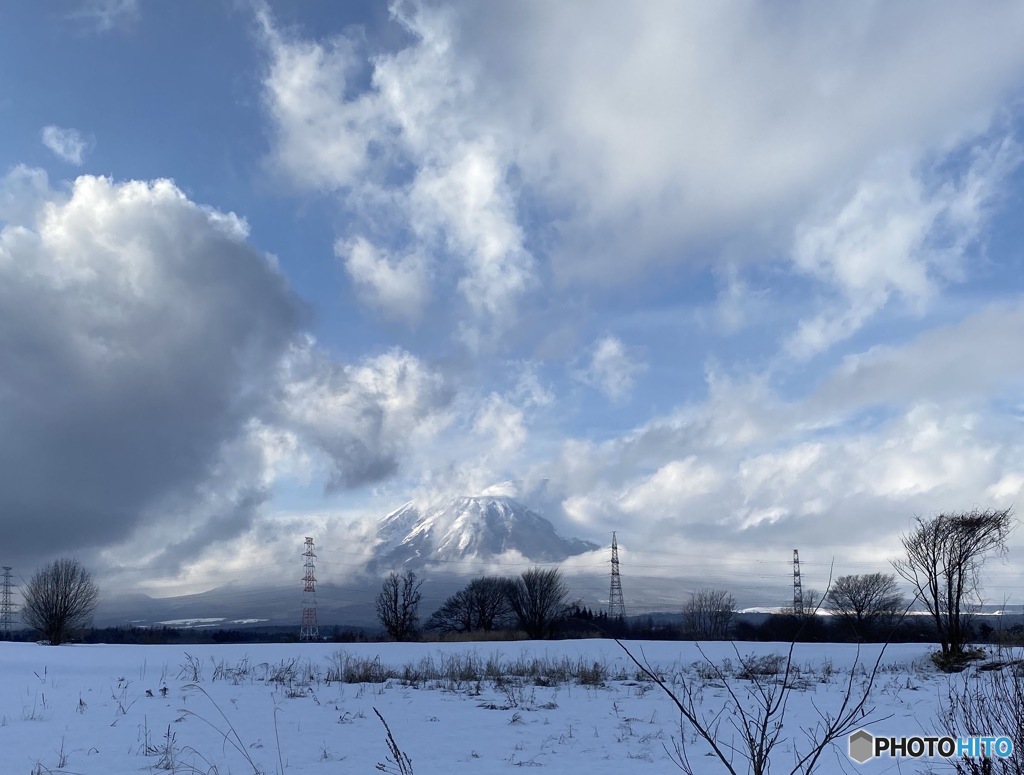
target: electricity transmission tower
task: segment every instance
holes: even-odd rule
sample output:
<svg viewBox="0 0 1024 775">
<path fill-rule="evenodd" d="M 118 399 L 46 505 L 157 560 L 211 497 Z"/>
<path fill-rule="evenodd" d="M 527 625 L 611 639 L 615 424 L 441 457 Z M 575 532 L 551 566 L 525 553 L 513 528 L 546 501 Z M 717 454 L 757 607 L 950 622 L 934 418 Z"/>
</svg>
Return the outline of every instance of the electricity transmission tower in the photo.
<svg viewBox="0 0 1024 775">
<path fill-rule="evenodd" d="M 300 630 L 300 641 L 319 641 L 319 635 L 317 619 L 315 564 L 314 542 L 312 537 L 305 537 L 304 588 L 302 620 Z"/>
<path fill-rule="evenodd" d="M 10 566 L 3 566 L 2 596 L 0 596 L 0 637 L 7 639 L 11 637 L 13 629 L 13 616 L 15 607 L 12 602 L 12 578 Z"/>
<path fill-rule="evenodd" d="M 611 573 L 608 614 L 610 620 L 625 619 L 625 609 L 620 574 L 617 541 L 615 532 L 613 532 L 613 537 L 611 547 Z"/>
<path fill-rule="evenodd" d="M 801 617 L 804 613 L 803 608 L 803 600 L 801 578 L 799 554 L 797 549 L 793 549 L 793 606 L 794 614 Z"/>
</svg>

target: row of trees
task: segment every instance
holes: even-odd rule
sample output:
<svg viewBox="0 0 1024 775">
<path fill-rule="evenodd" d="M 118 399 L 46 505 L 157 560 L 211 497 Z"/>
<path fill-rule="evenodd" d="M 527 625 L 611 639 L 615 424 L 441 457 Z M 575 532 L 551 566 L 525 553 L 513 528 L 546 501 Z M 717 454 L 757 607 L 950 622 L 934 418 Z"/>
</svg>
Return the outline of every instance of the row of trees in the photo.
<svg viewBox="0 0 1024 775">
<path fill-rule="evenodd" d="M 868 640 L 885 634 L 905 607 L 904 597 L 899 593 L 895 574 L 874 573 L 839 577 L 830 587 L 825 597 L 811 589 L 803 592 L 802 611 L 784 610 L 781 616 L 795 618 L 812 615 L 820 608 L 833 615 L 838 623 L 856 639 Z M 691 594 L 682 609 L 682 633 L 686 638 L 696 640 L 724 640 L 734 635 L 735 599 L 728 591 L 719 589 L 703 589 Z"/>
<path fill-rule="evenodd" d="M 921 601 L 928 613 L 941 647 L 936 663 L 952 669 L 969 656 L 970 616 L 980 599 L 980 570 L 988 557 L 1006 553 L 1006 542 L 1015 524 L 1011 509 L 939 514 L 929 519 L 917 518 L 913 530 L 901 537 L 906 556 L 893 562 L 894 571 L 912 586 L 913 602 Z M 551 637 L 580 605 L 568 602 L 569 590 L 559 569 L 531 568 L 515 578 L 482 577 L 452 596 L 428 619 L 427 628 L 447 632 L 490 631 L 517 625 L 529 638 Z M 23 620 L 53 645 L 63 643 L 73 631 L 88 624 L 99 599 L 99 590 L 90 573 L 78 561 L 64 557 L 38 570 L 23 590 Z M 892 574 L 877 573 L 839 577 L 823 597 L 809 592 L 804 611 L 815 611 L 822 605 L 861 638 L 868 638 L 889 627 L 907 608 Z M 409 641 L 418 631 L 421 581 L 411 572 L 389 574 L 376 600 L 378 617 L 391 638 Z M 736 600 L 724 590 L 705 589 L 693 594 L 683 608 L 684 635 L 697 639 L 729 638 Z"/>
<path fill-rule="evenodd" d="M 515 578 L 495 577 L 479 577 L 450 597 L 427 620 L 426 629 L 447 633 L 480 631 L 487 632 L 516 626 L 532 639 L 551 638 L 575 607 L 568 600 L 569 590 L 559 569 L 531 568 Z M 418 632 L 421 581 L 412 570 L 401 574 L 393 571 L 384 581 L 376 600 L 378 618 L 390 637 L 398 641 L 411 640 Z"/>
<path fill-rule="evenodd" d="M 864 640 L 888 637 L 911 604 L 919 601 L 927 611 L 941 649 L 938 661 L 956 663 L 967 655 L 970 616 L 980 599 L 980 570 L 987 557 L 1005 552 L 1007 538 L 1014 525 L 1011 509 L 955 513 L 943 513 L 929 519 L 917 518 L 913 530 L 901 538 L 906 556 L 893 562 L 894 574 L 875 573 L 839 576 L 823 595 L 807 590 L 801 611 L 788 611 L 798 627 L 821 608 L 834 616 L 834 621 L 854 638 Z M 569 590 L 559 570 L 533 568 L 516 578 L 484 577 L 475 580 L 451 597 L 427 620 L 426 629 L 447 633 L 497 630 L 516 626 L 532 638 L 550 637 L 580 607 L 569 604 Z M 735 598 L 725 590 L 703 589 L 692 594 L 682 607 L 682 635 L 697 640 L 726 639 L 734 635 Z M 378 617 L 391 638 L 408 641 L 418 630 L 419 581 L 413 572 L 392 573 L 385 581 L 377 600 Z M 899 591 L 897 575 L 910 584 L 913 597 L 909 602 Z"/>
<path fill-rule="evenodd" d="M 615 623 L 585 612 L 578 602 L 569 603 L 569 591 L 560 570 L 533 568 L 514 579 L 486 576 L 472 580 L 466 587 L 449 597 L 427 620 L 423 629 L 445 633 L 489 632 L 517 628 L 533 639 L 549 637 L 569 619 L 578 619 L 604 629 L 615 629 Z M 858 639 L 870 639 L 884 633 L 904 608 L 904 601 L 897 588 L 895 575 L 877 573 L 841 577 L 831 587 L 825 599 L 810 589 L 805 594 L 804 608 L 808 615 L 822 607 L 829 612 Z M 413 571 L 402 573 L 392 572 L 385 580 L 375 602 L 378 618 L 391 638 L 402 641 L 411 640 L 419 634 L 420 581 Z M 682 609 L 682 636 L 694 640 L 724 640 L 734 635 L 735 598 L 725 590 L 703 589 L 691 594 Z"/>
<path fill-rule="evenodd" d="M 1007 540 L 1015 525 L 1011 508 L 937 514 L 929 519 L 917 517 L 912 531 L 900 537 L 905 556 L 892 562 L 895 574 L 879 573 L 841 576 L 831 584 L 825 596 L 806 591 L 801 612 L 791 610 L 790 615 L 816 613 L 820 607 L 830 613 L 856 637 L 862 639 L 889 637 L 894 625 L 913 604 L 919 602 L 925 608 L 940 646 L 935 662 L 945 669 L 955 669 L 972 655 L 969 645 L 972 615 L 981 603 L 981 569 L 989 557 L 1005 555 Z M 683 608 L 684 634 L 695 639 L 723 639 L 729 636 L 735 605 L 734 597 L 722 590 L 705 589 L 693 594 Z M 913 596 L 909 602 L 899 593 L 897 575 L 910 585 Z"/>
</svg>

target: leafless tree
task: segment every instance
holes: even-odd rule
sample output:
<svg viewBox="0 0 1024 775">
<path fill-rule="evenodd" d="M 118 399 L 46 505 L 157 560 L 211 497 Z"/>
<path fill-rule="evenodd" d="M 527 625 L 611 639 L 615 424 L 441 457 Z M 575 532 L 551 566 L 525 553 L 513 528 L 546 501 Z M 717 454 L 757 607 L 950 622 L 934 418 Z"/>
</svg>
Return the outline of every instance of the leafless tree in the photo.
<svg viewBox="0 0 1024 775">
<path fill-rule="evenodd" d="M 559 569 L 555 568 L 550 569 L 532 568 L 525 571 L 509 585 L 507 598 L 509 606 L 526 635 L 532 639 L 551 637 L 559 625 L 567 616 L 569 607 L 567 601 L 569 590 Z"/>
<path fill-rule="evenodd" d="M 491 631 L 509 616 L 508 591 L 511 582 L 507 579 L 496 577 L 482 577 L 471 581 L 466 587 L 448 598 L 443 604 L 427 621 L 426 628 L 449 632 Z"/>
<path fill-rule="evenodd" d="M 940 666 L 953 666 L 964 657 L 970 614 L 980 601 L 980 570 L 988 556 L 1005 554 L 1007 539 L 1015 524 L 1011 508 L 957 513 L 942 513 L 929 519 L 917 518 L 915 529 L 900 538 L 907 557 L 893 562 L 895 571 L 910 584 L 927 609 L 936 628 L 941 646 Z"/>
<path fill-rule="evenodd" d="M 1024 674 L 1019 656 L 1001 650 L 997 658 L 977 669 L 950 678 L 940 723 L 941 727 L 954 736 L 967 737 L 1001 734 L 1009 736 L 1013 744 L 1011 755 L 1005 758 L 985 757 L 951 759 L 950 763 L 957 775 L 1024 775 L 1024 695 Z"/>
<path fill-rule="evenodd" d="M 686 637 L 695 640 L 727 640 L 735 611 L 735 597 L 725 590 L 703 589 L 691 594 L 689 600 L 683 605 L 683 630 Z"/>
<path fill-rule="evenodd" d="M 390 637 L 398 641 L 406 641 L 412 639 L 416 633 L 418 622 L 418 609 L 421 598 L 420 588 L 422 584 L 413 571 L 407 571 L 403 574 L 392 571 L 384 581 L 376 600 L 376 606 L 378 618 Z"/>
<path fill-rule="evenodd" d="M 800 617 L 805 617 L 816 616 L 823 602 L 825 596 L 817 590 L 809 588 L 801 591 L 801 609 L 798 611 L 793 608 L 784 609 L 784 613 Z"/>
<path fill-rule="evenodd" d="M 67 641 L 75 630 L 88 626 L 99 599 L 99 588 L 88 571 L 76 560 L 69 558 L 61 558 L 37 570 L 28 583 L 21 591 L 23 598 L 22 614 L 24 622 L 52 645 L 59 645 Z"/>
<path fill-rule="evenodd" d="M 826 599 L 824 608 L 850 626 L 859 637 L 867 637 L 882 627 L 888 626 L 904 607 L 904 600 L 899 591 L 894 574 L 872 573 L 868 574 L 840 576 L 832 585 Z"/>
<path fill-rule="evenodd" d="M 617 641 L 631 661 L 670 698 L 681 716 L 679 737 L 674 742 L 674 764 L 688 775 L 705 775 L 710 769 L 704 757 L 694 766 L 689 757 L 687 739 L 700 738 L 711 748 L 708 756 L 730 775 L 768 775 L 774 762 L 791 775 L 809 775 L 815 772 L 832 744 L 869 721 L 873 709 L 867 704 L 885 651 L 884 645 L 873 664 L 861 665 L 858 655 L 840 690 L 838 706 L 830 711 L 815 706 L 817 718 L 810 723 L 789 724 L 786 717 L 789 701 L 795 692 L 802 691 L 794 656 L 795 642 L 790 642 L 786 655 L 746 657 L 736 651 L 738 670 L 733 670 L 729 659 L 722 664 L 714 662 L 701 650 L 702 659 L 697 678 L 680 673 L 668 679 L 645 661 L 638 660 L 623 643 Z M 703 705 L 704 683 L 708 679 L 724 690 L 724 698 L 712 706 Z M 786 751 L 787 764 L 778 753 L 773 757 L 775 750 Z"/>
</svg>

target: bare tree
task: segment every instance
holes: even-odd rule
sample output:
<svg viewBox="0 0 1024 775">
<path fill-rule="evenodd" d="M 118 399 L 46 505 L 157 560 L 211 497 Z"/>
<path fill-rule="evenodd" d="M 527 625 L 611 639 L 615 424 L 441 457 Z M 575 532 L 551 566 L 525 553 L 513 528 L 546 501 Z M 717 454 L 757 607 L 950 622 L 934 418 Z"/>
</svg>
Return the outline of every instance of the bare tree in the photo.
<svg viewBox="0 0 1024 775">
<path fill-rule="evenodd" d="M 509 606 L 526 635 L 533 640 L 552 636 L 560 623 L 567 617 L 569 608 L 567 601 L 569 592 L 560 570 L 556 568 L 548 569 L 532 568 L 525 571 L 509 585 L 507 598 Z"/>
<path fill-rule="evenodd" d="M 406 641 L 412 639 L 416 633 L 418 622 L 418 609 L 421 598 L 420 587 L 422 583 L 413 571 L 407 571 L 403 574 L 392 571 L 382 584 L 382 588 L 376 599 L 376 607 L 378 618 L 390 637 L 398 641 Z"/>
<path fill-rule="evenodd" d="M 882 627 L 889 625 L 904 607 L 904 600 L 899 591 L 894 574 L 872 573 L 868 574 L 840 576 L 832 585 L 826 598 L 825 609 L 849 625 L 860 638 L 868 637 Z"/>
<path fill-rule="evenodd" d="M 868 703 L 888 642 L 881 647 L 873 664 L 861 663 L 859 646 L 849 673 L 837 693 L 838 706 L 830 710 L 815 704 L 816 718 L 795 724 L 787 723 L 788 704 L 794 692 L 802 691 L 805 686 L 798 677 L 800 671 L 794 659 L 796 638 L 790 640 L 787 653 L 744 657 L 733 644 L 737 667 L 729 659 L 714 663 L 698 645 L 703 661 L 693 677 L 685 672 L 667 678 L 645 661 L 641 661 L 620 641 L 616 641 L 633 663 L 668 696 L 680 714 L 680 736 L 674 740 L 674 764 L 687 775 L 705 774 L 710 770 L 703 757 L 696 768 L 689 758 L 688 741 L 703 740 L 710 749 L 706 754 L 730 775 L 768 775 L 774 762 L 790 775 L 813 775 L 834 743 L 869 721 L 873 712 Z M 823 595 L 808 590 L 804 602 L 815 606 L 805 608 L 803 616 L 790 616 L 793 620 L 814 621 Z M 724 690 L 722 702 L 709 707 L 704 705 L 703 694 L 707 677 Z"/>
<path fill-rule="evenodd" d="M 69 558 L 61 558 L 37 570 L 28 583 L 21 591 L 24 600 L 22 610 L 23 621 L 52 645 L 59 645 L 67 641 L 75 630 L 88 626 L 99 599 L 99 588 L 88 571 L 76 560 Z"/>
<path fill-rule="evenodd" d="M 786 613 L 799 617 L 807 617 L 816 616 L 823 602 L 825 596 L 817 590 L 812 588 L 802 589 L 801 596 L 801 609 L 798 611 L 792 608 L 784 609 Z"/>
<path fill-rule="evenodd" d="M 479 631 L 490 632 L 511 614 L 508 602 L 509 580 L 497 577 L 483 577 L 473 580 L 463 589 L 448 598 L 436 612 L 429 617 L 426 624 L 426 629 L 435 629 L 444 632 L 466 632 Z"/>
<path fill-rule="evenodd" d="M 735 612 L 735 597 L 725 590 L 703 589 L 691 594 L 689 600 L 683 605 L 683 630 L 686 637 L 695 640 L 726 640 L 729 636 L 729 631 Z"/>
<path fill-rule="evenodd" d="M 1024 675 L 1017 655 L 1000 651 L 999 658 L 974 671 L 967 671 L 950 679 L 939 724 L 953 736 L 968 737 L 994 734 L 988 730 L 996 730 L 1009 736 L 1013 744 L 1012 752 L 1005 758 L 982 757 L 950 759 L 950 763 L 957 775 L 1024 775 L 1024 709 Z"/>
<path fill-rule="evenodd" d="M 907 558 L 892 562 L 896 572 L 910 584 L 927 609 L 935 625 L 941 646 L 940 666 L 952 667 L 965 656 L 965 649 L 970 613 L 980 601 L 980 570 L 985 560 L 992 554 L 1005 554 L 1007 539 L 1015 523 L 1011 508 L 957 513 L 942 513 L 929 519 L 917 518 L 915 529 L 900 538 Z"/>
<path fill-rule="evenodd" d="M 730 775 L 768 775 L 774 763 L 790 775 L 810 775 L 816 771 L 832 744 L 869 721 L 873 710 L 868 703 L 885 650 L 883 646 L 873 664 L 861 664 L 858 652 L 848 676 L 839 688 L 838 707 L 828 710 L 815 705 L 817 718 L 797 724 L 786 723 L 788 703 L 794 692 L 802 691 L 794 656 L 795 642 L 790 642 L 786 655 L 743 656 L 736 650 L 736 667 L 729 659 L 720 664 L 713 661 L 699 648 L 703 660 L 695 677 L 682 673 L 669 679 L 645 661 L 638 660 L 621 641 L 616 641 L 627 656 L 645 676 L 659 686 L 680 712 L 680 737 L 674 740 L 674 764 L 687 775 L 705 774 L 711 770 L 703 755 L 696 767 L 689 757 L 688 741 L 703 740 L 711 750 L 706 755 Z M 704 680 L 700 675 L 707 676 L 725 691 L 723 700 L 712 707 L 703 707 Z M 783 758 L 776 751 L 786 751 Z"/>
</svg>

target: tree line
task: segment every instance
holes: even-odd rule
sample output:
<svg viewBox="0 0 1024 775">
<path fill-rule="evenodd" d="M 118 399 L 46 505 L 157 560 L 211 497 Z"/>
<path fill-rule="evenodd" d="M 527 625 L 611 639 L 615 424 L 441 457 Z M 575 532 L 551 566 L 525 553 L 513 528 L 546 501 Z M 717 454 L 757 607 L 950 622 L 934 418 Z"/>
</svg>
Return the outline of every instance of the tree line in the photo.
<svg viewBox="0 0 1024 775">
<path fill-rule="evenodd" d="M 446 634 L 479 632 L 488 633 L 500 630 L 518 629 L 531 639 L 554 637 L 580 604 L 569 600 L 570 590 L 560 569 L 530 568 L 515 578 L 485 576 L 471 581 L 466 587 L 452 595 L 426 621 L 424 629 Z M 376 600 L 376 610 L 380 623 L 391 638 L 401 641 L 415 639 L 420 632 L 419 619 L 420 588 L 423 583 L 412 570 L 401 574 L 393 570 L 384 581 Z"/>
<path fill-rule="evenodd" d="M 917 517 L 912 530 L 900 537 L 905 556 L 892 562 L 894 573 L 851 574 L 834 579 L 824 594 L 807 589 L 800 605 L 768 616 L 760 625 L 737 620 L 735 597 L 726 590 L 707 588 L 691 593 L 681 608 L 681 623 L 675 632 L 661 634 L 695 640 L 935 640 L 940 646 L 935 663 L 950 669 L 971 657 L 970 641 L 992 638 L 993 627 L 977 623 L 974 615 L 981 600 L 980 568 L 990 556 L 1005 554 L 1007 540 L 1015 524 L 1011 508 L 942 513 L 928 519 Z M 599 613 L 596 617 L 578 602 L 569 601 L 569 590 L 559 569 L 533 568 L 516 578 L 480 577 L 449 598 L 427 620 L 422 629 L 446 634 L 518 629 L 531 639 L 584 631 L 618 637 L 655 635 L 654 623 L 614 621 Z M 420 581 L 412 571 L 390 573 L 377 599 L 377 616 L 389 636 L 397 640 L 413 639 L 419 632 Z M 897 576 L 910 585 L 911 596 L 907 599 L 900 591 Z M 926 617 L 905 615 L 917 603 L 925 609 Z M 1024 636 L 1019 626 L 1008 636 Z M 822 610 L 832 616 L 817 617 Z"/>
<path fill-rule="evenodd" d="M 726 590 L 708 588 L 696 591 L 683 603 L 679 628 L 657 627 L 652 619 L 623 621 L 583 608 L 580 601 L 570 599 L 570 590 L 559 568 L 531 568 L 514 578 L 482 576 L 451 596 L 420 627 L 421 580 L 411 571 L 390 573 L 375 599 L 378 619 L 390 638 L 401 641 L 415 639 L 425 631 L 448 635 L 516 630 L 533 639 L 587 634 L 620 637 L 679 637 L 696 640 L 734 639 L 761 640 L 915 640 L 939 642 L 935 663 L 944 669 L 955 669 L 976 654 L 969 643 L 985 636 L 985 625 L 978 625 L 973 615 L 981 599 L 981 568 L 988 558 L 1005 554 L 1007 540 L 1016 523 L 1009 508 L 942 513 L 928 519 L 917 517 L 912 530 L 900 537 L 905 555 L 892 563 L 895 572 L 839 576 L 822 595 L 808 589 L 800 606 L 771 615 L 759 625 L 737 620 L 735 598 Z M 23 589 L 22 620 L 46 642 L 57 646 L 89 626 L 100 592 L 90 573 L 78 561 L 64 557 L 39 569 Z M 908 600 L 899 591 L 897 576 L 910 585 L 911 596 Z M 914 603 L 924 607 L 927 616 L 905 616 Z M 817 617 L 820 609 L 832 617 Z"/>
</svg>

